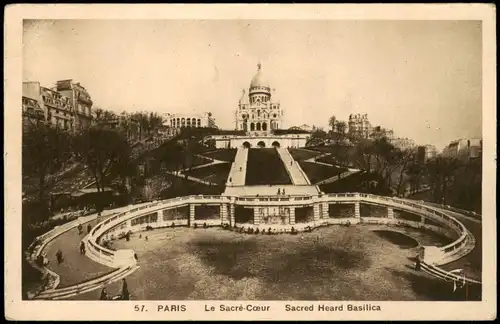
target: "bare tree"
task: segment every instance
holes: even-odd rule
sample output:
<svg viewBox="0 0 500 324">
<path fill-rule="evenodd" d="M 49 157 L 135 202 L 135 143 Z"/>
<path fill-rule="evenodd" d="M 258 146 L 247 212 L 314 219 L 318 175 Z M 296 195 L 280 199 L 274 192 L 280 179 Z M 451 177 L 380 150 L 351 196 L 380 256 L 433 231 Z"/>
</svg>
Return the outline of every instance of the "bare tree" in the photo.
<svg viewBox="0 0 500 324">
<path fill-rule="evenodd" d="M 75 138 L 74 145 L 77 156 L 88 168 L 92 172 L 98 193 L 103 191 L 105 186 L 108 185 L 109 174 L 119 175 L 127 172 L 129 166 L 130 148 L 124 138 L 116 131 L 94 127 L 92 127 L 83 131 L 80 135 Z"/>
<path fill-rule="evenodd" d="M 336 121 L 338 120 L 336 118 L 333 114 L 329 119 L 329 125 L 331 128 L 332 132 L 335 132 Z"/>
<path fill-rule="evenodd" d="M 39 189 L 39 200 L 43 202 L 46 186 L 46 177 L 51 174 L 59 170 L 70 157 L 70 139 L 72 135 L 48 124 L 42 123 L 31 127 L 24 132 L 22 142 L 22 165 L 23 175 L 38 177 Z"/>
</svg>

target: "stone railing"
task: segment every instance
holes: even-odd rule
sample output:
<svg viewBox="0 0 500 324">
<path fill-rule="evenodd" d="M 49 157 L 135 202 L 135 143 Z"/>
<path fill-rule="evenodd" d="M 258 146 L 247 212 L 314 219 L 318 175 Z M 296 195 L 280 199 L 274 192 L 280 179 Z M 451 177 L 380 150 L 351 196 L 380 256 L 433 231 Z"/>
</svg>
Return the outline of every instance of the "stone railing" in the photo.
<svg viewBox="0 0 500 324">
<path fill-rule="evenodd" d="M 33 299 L 57 299 L 64 298 L 99 288 L 97 285 L 92 289 L 88 290 L 89 287 L 96 282 L 102 283 L 115 281 L 136 270 L 136 265 L 131 265 L 115 270 L 108 274 L 83 283 L 62 288 L 58 288 L 60 280 L 59 275 L 45 266 L 38 265 L 37 260 L 40 254 L 49 242 L 61 235 L 75 228 L 80 224 L 86 223 L 94 220 L 98 217 L 97 213 L 92 215 L 81 217 L 59 226 L 36 238 L 32 244 L 28 248 L 25 256 L 29 264 L 41 273 L 45 278 L 45 283 L 42 290 L 34 293 L 28 293 L 28 298 Z M 101 218 L 116 214 L 116 210 L 103 211 Z"/>
<path fill-rule="evenodd" d="M 437 266 L 456 260 L 466 254 L 473 248 L 474 239 L 465 226 L 454 218 L 434 208 L 426 206 L 420 203 L 403 199 L 356 193 L 344 193 L 340 194 L 325 194 L 314 196 L 292 196 L 280 197 L 276 196 L 248 197 L 209 196 L 197 195 L 180 197 L 133 206 L 129 206 L 123 211 L 117 213 L 96 225 L 84 239 L 87 249 L 87 256 L 95 261 L 116 269 L 113 273 L 92 280 L 82 284 L 58 290 L 53 287 L 42 293 L 39 298 L 59 298 L 99 288 L 102 284 L 125 276 L 137 268 L 134 250 L 112 250 L 100 245 L 98 240 L 122 224 L 138 217 L 168 209 L 194 204 L 213 204 L 260 205 L 264 206 L 275 205 L 308 205 L 313 206 L 319 203 L 371 203 L 415 213 L 427 218 L 434 220 L 455 233 L 458 238 L 448 245 L 441 247 L 425 247 L 423 262 L 425 271 L 442 279 L 451 278 L 456 275 L 447 272 Z M 305 230 L 316 227 L 337 224 L 378 223 L 422 227 L 432 230 L 434 226 L 402 219 L 390 218 L 353 217 L 344 219 L 319 219 L 310 224 L 295 225 L 297 230 Z M 76 226 L 80 222 L 60 227 L 56 236 L 52 231 L 38 238 L 44 242 L 37 250 L 38 254 L 48 242 L 58 235 Z M 223 225 L 222 216 L 221 219 L 207 221 L 212 225 Z M 143 227 L 137 226 L 133 229 L 139 230 Z"/>
<path fill-rule="evenodd" d="M 299 203 L 303 205 L 311 205 L 322 202 L 327 203 L 342 201 L 347 202 L 366 202 L 379 204 L 416 213 L 439 223 L 456 233 L 459 238 L 447 245 L 436 249 L 429 248 L 426 260 L 429 264 L 436 265 L 448 263 L 462 257 L 466 251 L 461 250 L 470 242 L 471 235 L 464 225 L 451 216 L 437 210 L 418 203 L 396 198 L 377 196 L 368 194 L 346 193 L 344 194 L 333 194 L 314 196 L 295 196 L 279 197 L 275 196 L 263 197 L 234 197 L 234 203 L 238 205 L 293 205 Z M 98 238 L 111 228 L 115 227 L 124 222 L 148 213 L 176 207 L 183 204 L 226 203 L 231 201 L 231 197 L 219 196 L 203 196 L 199 195 L 174 198 L 153 203 L 118 214 L 99 224 L 94 228 L 91 234 L 92 239 L 89 239 L 89 249 L 99 262 L 107 264 L 122 264 L 123 261 L 116 259 L 118 254 L 123 258 L 130 258 L 130 252 L 119 251 L 113 251 L 100 246 L 96 242 Z M 432 226 L 400 219 L 384 219 L 379 222 L 406 225 L 417 227 L 425 227 L 432 230 Z M 378 218 L 370 219 L 364 218 L 366 222 L 378 222 Z M 318 225 L 326 222 L 317 221 Z"/>
</svg>

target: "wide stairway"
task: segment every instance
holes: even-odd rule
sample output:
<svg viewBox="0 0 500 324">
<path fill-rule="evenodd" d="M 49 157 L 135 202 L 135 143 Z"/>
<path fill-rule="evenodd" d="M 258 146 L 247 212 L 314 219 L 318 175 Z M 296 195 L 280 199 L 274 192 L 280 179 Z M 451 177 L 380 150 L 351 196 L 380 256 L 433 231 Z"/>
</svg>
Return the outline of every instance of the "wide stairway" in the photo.
<svg viewBox="0 0 500 324">
<path fill-rule="evenodd" d="M 277 151 L 286 168 L 291 179 L 294 185 L 309 185 L 311 184 L 308 178 L 305 174 L 298 163 L 294 160 L 288 149 L 284 148 L 277 148 Z"/>
<path fill-rule="evenodd" d="M 234 161 L 231 166 L 231 169 L 225 186 L 244 186 L 245 184 L 247 164 L 248 153 L 248 149 L 244 148 L 238 148 Z"/>
</svg>

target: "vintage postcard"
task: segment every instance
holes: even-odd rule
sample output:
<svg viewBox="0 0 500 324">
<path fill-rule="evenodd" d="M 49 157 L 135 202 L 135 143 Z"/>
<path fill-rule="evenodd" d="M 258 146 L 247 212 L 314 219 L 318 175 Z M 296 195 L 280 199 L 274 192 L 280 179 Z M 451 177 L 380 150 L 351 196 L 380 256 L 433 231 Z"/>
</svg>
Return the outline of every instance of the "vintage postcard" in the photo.
<svg viewBox="0 0 500 324">
<path fill-rule="evenodd" d="M 496 318 L 496 72 L 495 6 L 486 4 L 436 5 L 33 5 L 8 5 L 5 18 L 5 182 L 5 318 L 15 320 L 475 320 Z"/>
</svg>

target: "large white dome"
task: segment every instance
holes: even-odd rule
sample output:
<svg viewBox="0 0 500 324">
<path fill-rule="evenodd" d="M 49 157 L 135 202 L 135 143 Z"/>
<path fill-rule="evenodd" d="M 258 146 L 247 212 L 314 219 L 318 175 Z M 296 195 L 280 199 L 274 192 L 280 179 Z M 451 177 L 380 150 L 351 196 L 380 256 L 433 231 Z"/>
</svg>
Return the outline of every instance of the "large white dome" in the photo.
<svg viewBox="0 0 500 324">
<path fill-rule="evenodd" d="M 256 74 L 252 79 L 250 84 L 250 88 L 259 87 L 263 87 L 270 88 L 269 82 L 267 80 L 264 76 L 261 69 L 261 65 L 259 62 L 258 66 L 258 70 Z"/>
</svg>

